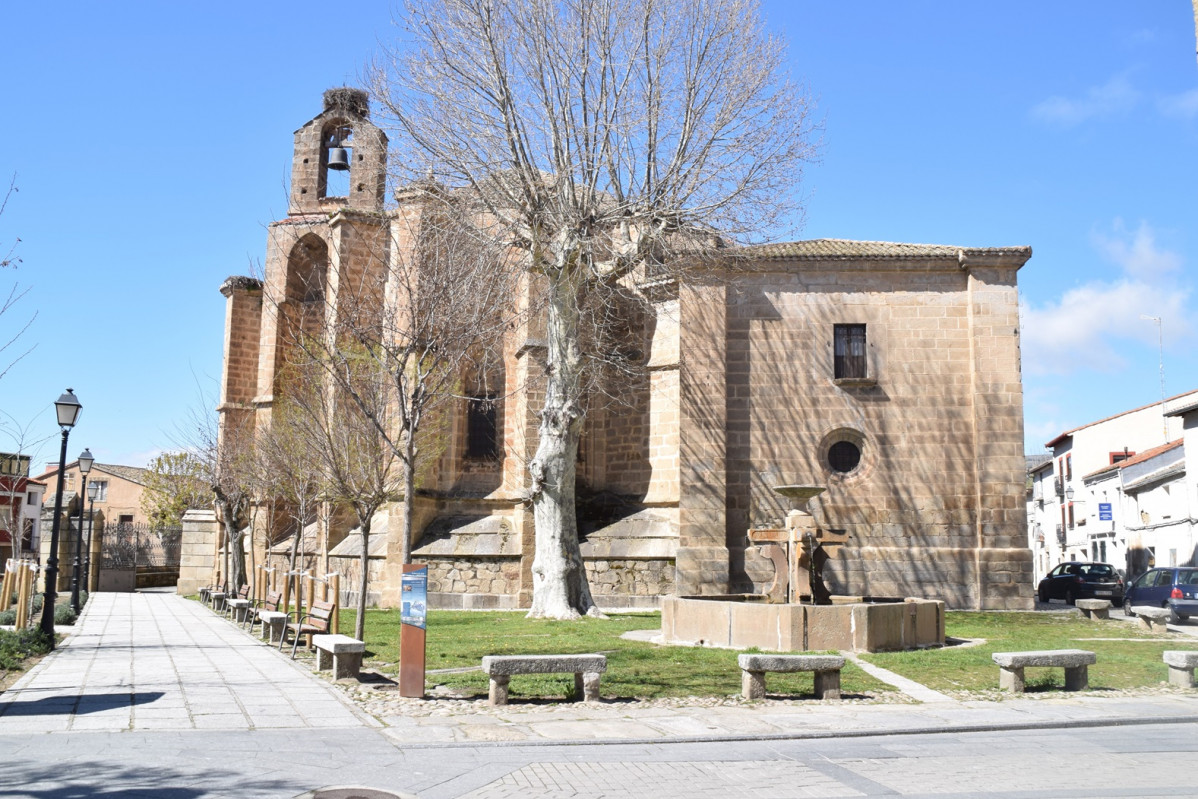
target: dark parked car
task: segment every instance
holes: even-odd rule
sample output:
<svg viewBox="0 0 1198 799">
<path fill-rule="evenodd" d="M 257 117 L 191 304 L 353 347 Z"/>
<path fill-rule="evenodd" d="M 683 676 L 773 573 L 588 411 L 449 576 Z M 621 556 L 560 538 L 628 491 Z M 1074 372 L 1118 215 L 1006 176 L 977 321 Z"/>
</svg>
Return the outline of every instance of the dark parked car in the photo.
<svg viewBox="0 0 1198 799">
<path fill-rule="evenodd" d="M 1050 571 L 1039 583 L 1038 594 L 1040 601 L 1046 602 L 1050 599 L 1063 599 L 1069 604 L 1073 604 L 1074 600 L 1090 598 L 1109 599 L 1116 607 L 1122 602 L 1124 591 L 1123 581 L 1117 570 L 1111 564 L 1091 562 L 1068 562 L 1060 564 Z"/>
<path fill-rule="evenodd" d="M 1137 605 L 1169 608 L 1171 612 L 1171 620 L 1175 623 L 1182 621 L 1193 615 L 1198 615 L 1198 567 L 1167 567 L 1152 569 L 1137 578 L 1128 586 L 1123 604 L 1125 611 L 1130 612 L 1130 608 Z"/>
</svg>

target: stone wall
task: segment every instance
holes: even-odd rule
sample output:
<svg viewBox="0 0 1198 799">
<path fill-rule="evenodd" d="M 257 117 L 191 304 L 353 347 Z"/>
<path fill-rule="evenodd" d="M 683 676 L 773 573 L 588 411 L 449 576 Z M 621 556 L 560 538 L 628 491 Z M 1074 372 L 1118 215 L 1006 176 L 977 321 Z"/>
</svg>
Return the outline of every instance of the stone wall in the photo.
<svg viewBox="0 0 1198 799">
<path fill-rule="evenodd" d="M 183 516 L 182 525 L 181 557 L 179 576 L 176 585 L 176 593 L 185 596 L 196 594 L 200 587 L 211 584 L 214 574 L 214 554 L 219 533 L 219 525 L 214 510 L 190 510 Z"/>
<path fill-rule="evenodd" d="M 519 556 L 498 558 L 428 558 L 423 561 L 429 568 L 429 606 L 443 609 L 464 608 L 512 608 L 519 607 L 517 600 L 520 588 L 521 564 Z"/>
<path fill-rule="evenodd" d="M 593 598 L 602 607 L 657 607 L 663 596 L 675 593 L 675 562 L 671 560 L 610 559 L 584 561 Z"/>
</svg>

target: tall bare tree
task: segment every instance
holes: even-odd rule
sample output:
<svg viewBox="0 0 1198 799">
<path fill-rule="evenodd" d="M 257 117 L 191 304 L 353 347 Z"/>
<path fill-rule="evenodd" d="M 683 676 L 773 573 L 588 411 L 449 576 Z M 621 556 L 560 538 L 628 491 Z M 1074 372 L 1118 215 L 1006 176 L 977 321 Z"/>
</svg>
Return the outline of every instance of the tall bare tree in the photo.
<svg viewBox="0 0 1198 799">
<path fill-rule="evenodd" d="M 394 406 L 390 399 L 389 377 L 369 356 L 353 357 L 345 351 L 342 358 L 334 364 L 308 364 L 301 375 L 288 382 L 281 397 L 276 397 L 275 408 L 290 416 L 293 431 L 308 440 L 307 450 L 318 454 L 328 497 L 350 508 L 357 522 L 360 538 L 360 568 L 354 636 L 363 640 L 369 581 L 369 551 L 374 517 L 384 506 L 402 497 L 401 475 L 389 443 L 379 429 L 393 427 L 390 415 Z M 337 385 L 331 385 L 325 378 L 330 368 L 342 370 Z M 341 386 L 348 386 L 355 399 L 350 400 Z"/>
<path fill-rule="evenodd" d="M 359 411 L 370 418 L 400 464 L 405 502 L 402 511 L 402 563 L 411 561 L 413 504 L 419 475 L 444 453 L 446 418 L 453 406 L 467 402 L 467 392 L 498 393 L 503 387 L 490 385 L 493 367 L 500 361 L 504 335 L 522 310 L 511 303 L 517 271 L 511 267 L 512 249 L 470 215 L 470 206 L 460 207 L 436 184 L 420 182 L 404 190 L 405 207 L 393 222 L 386 256 L 378 260 L 385 266 L 375 274 L 376 289 L 338 295 L 335 322 L 324 339 L 319 361 L 327 366 L 335 384 L 353 400 Z M 355 371 L 344 364 L 347 355 L 370 358 L 376 371 L 387 379 L 390 399 L 384 417 L 377 414 L 373 396 L 360 397 L 353 379 Z M 370 298 L 383 297 L 381 315 Z M 471 392 L 462 390 L 468 380 Z"/>
<path fill-rule="evenodd" d="M 804 163 L 813 156 L 811 107 L 804 93 L 786 77 L 783 42 L 766 32 L 756 0 L 407 0 L 401 22 L 409 34 L 372 73 L 372 90 L 392 117 L 400 152 L 392 161 L 463 192 L 504 228 L 505 237 L 524 252 L 526 268 L 544 284 L 547 310 L 547 382 L 537 452 L 529 466 L 536 532 L 531 616 L 566 618 L 596 612 L 582 564 L 575 515 L 575 464 L 590 371 L 604 338 L 585 329 L 601 297 L 636 269 L 649 266 L 664 276 L 683 261 L 672 256 L 681 241 L 691 251 L 713 233 L 746 243 L 795 219 L 800 210 L 798 184 Z"/>
<path fill-rule="evenodd" d="M 0 504 L 0 528 L 6 529 L 10 536 L 10 557 L 19 557 L 25 531 L 21 525 L 21 515 L 17 512 L 26 491 L 23 478 L 29 475 L 11 475 L 6 479 L 0 477 L 0 489 L 4 502 Z M 17 459 L 19 465 L 26 457 L 29 462 L 37 462 L 43 445 L 53 438 L 54 434 L 35 437 L 32 432 L 35 425 L 40 426 L 41 419 L 37 416 L 22 424 L 8 412 L 0 410 L 0 432 L 12 441 L 11 446 L 5 445 Z"/>
<path fill-rule="evenodd" d="M 306 527 L 312 520 L 324 489 L 323 465 L 320 453 L 312 448 L 321 443 L 321 437 L 311 435 L 312 425 L 307 418 L 295 416 L 301 411 L 294 402 L 283 401 L 273 410 L 269 427 L 259 430 L 256 445 L 263 481 L 260 502 L 272 497 L 282 499 L 289 510 L 295 530 L 289 555 L 289 571 L 295 571 Z"/>
<path fill-rule="evenodd" d="M 283 331 L 295 362 L 305 364 L 290 381 L 316 380 L 341 392 L 374 427 L 398 463 L 402 477 L 402 563 L 410 563 L 413 536 L 413 504 L 419 480 L 445 451 L 448 414 L 479 390 L 494 395 L 503 387 L 491 384 L 506 333 L 526 310 L 511 301 L 519 271 L 513 264 L 513 248 L 493 230 L 493 221 L 478 217 L 475 203 L 458 202 L 437 184 L 423 179 L 401 190 L 401 203 L 358 270 L 339 279 L 336 291 L 326 291 L 325 285 L 304 287 L 307 296 L 323 298 L 318 307 L 313 303 Z M 380 405 L 372 383 L 366 396 L 358 393 L 364 360 L 386 382 L 390 402 Z M 267 296 L 265 301 L 283 304 L 284 298 Z M 310 279 L 325 280 L 321 272 Z"/>
<path fill-rule="evenodd" d="M 20 353 L 13 350 L 18 346 L 18 340 L 29 328 L 36 317 L 35 312 L 15 329 L 11 329 L 6 326 L 0 334 L 0 359 L 7 359 L 8 363 L 0 365 L 0 379 L 4 376 L 14 365 L 32 351 L 32 346 Z M 0 269 L 15 269 L 23 262 L 16 251 L 21 239 L 15 236 L 11 244 L 7 244 L 0 238 Z M 27 295 L 29 289 L 14 281 L 6 296 L 0 294 L 0 318 L 9 313 L 17 303 Z M 2 218 L 9 201 L 18 190 L 16 184 L 15 174 L 0 201 L 0 218 Z"/>
<path fill-rule="evenodd" d="M 249 513 L 259 480 L 258 461 L 255 452 L 255 427 L 253 414 L 223 414 L 220 418 L 205 409 L 210 405 L 202 396 L 200 409 L 194 409 L 178 431 L 178 444 L 194 456 L 198 464 L 197 473 L 211 491 L 214 505 L 221 524 L 227 564 L 223 575 L 225 582 L 235 588 L 247 582 L 244 532 L 249 520 Z"/>
</svg>

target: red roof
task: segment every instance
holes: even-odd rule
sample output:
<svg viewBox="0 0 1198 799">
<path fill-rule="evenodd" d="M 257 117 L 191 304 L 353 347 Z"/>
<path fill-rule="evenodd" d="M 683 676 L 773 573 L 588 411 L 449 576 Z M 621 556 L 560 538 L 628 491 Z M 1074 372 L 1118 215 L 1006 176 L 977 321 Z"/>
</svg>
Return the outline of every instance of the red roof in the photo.
<svg viewBox="0 0 1198 799">
<path fill-rule="evenodd" d="M 1108 471 L 1116 471 L 1126 467 L 1144 462 L 1163 453 L 1179 447 L 1185 442 L 1182 438 L 1178 440 L 1146 450 L 1117 463 L 1109 465 L 1083 476 L 1083 480 Z"/>
</svg>

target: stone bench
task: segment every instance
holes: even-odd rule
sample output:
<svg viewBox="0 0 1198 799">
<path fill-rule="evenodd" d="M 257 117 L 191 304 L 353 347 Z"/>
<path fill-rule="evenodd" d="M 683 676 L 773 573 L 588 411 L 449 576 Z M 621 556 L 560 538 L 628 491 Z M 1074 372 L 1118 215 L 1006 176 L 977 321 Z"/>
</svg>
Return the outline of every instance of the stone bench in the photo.
<svg viewBox="0 0 1198 799">
<path fill-rule="evenodd" d="M 281 640 L 286 622 L 288 618 L 288 614 L 281 611 L 257 610 L 257 617 L 262 623 L 262 638 L 272 644 Z"/>
<path fill-rule="evenodd" d="M 1138 618 L 1142 628 L 1151 631 L 1168 631 L 1167 624 L 1171 614 L 1170 609 L 1150 606 L 1134 606 L 1131 610 L 1132 614 Z"/>
<path fill-rule="evenodd" d="M 1109 600 L 1095 599 L 1077 599 L 1074 604 L 1081 612 L 1085 618 L 1096 620 L 1102 620 L 1109 619 L 1109 613 L 1111 606 Z"/>
<path fill-rule="evenodd" d="M 365 647 L 364 642 L 345 635 L 337 634 L 317 634 L 312 636 L 313 644 L 316 649 L 318 671 L 333 669 L 333 679 L 358 678 Z"/>
<path fill-rule="evenodd" d="M 1188 688 L 1193 688 L 1195 684 L 1194 679 L 1194 671 L 1198 664 L 1198 650 L 1184 650 L 1182 651 L 1163 651 L 1163 659 L 1169 668 L 1168 682 L 1172 685 Z"/>
<path fill-rule="evenodd" d="M 225 601 L 226 609 L 237 623 L 243 623 L 251 603 L 250 599 L 238 598 L 230 598 Z"/>
<path fill-rule="evenodd" d="M 1090 651 L 1069 649 L 1002 653 L 992 653 L 992 659 L 1000 668 L 1000 688 L 1015 693 L 1021 693 L 1025 691 L 1024 672 L 1025 667 L 1063 667 L 1065 675 L 1065 690 L 1072 691 L 1088 688 L 1088 666 L 1096 663 L 1096 654 Z"/>
<path fill-rule="evenodd" d="M 845 657 L 832 655 L 788 655 L 742 654 L 738 656 L 738 664 L 742 671 L 742 695 L 747 699 L 760 699 L 765 697 L 765 672 L 789 673 L 800 672 L 814 672 L 814 693 L 820 699 L 840 699 L 840 673 L 845 661 Z"/>
<path fill-rule="evenodd" d="M 588 702 L 599 701 L 600 676 L 607 668 L 606 657 L 598 654 L 581 654 L 577 655 L 530 655 L 486 656 L 482 658 L 482 671 L 489 676 L 489 704 L 494 705 L 506 705 L 508 698 L 508 686 L 512 675 L 566 673 L 574 673 L 576 694 Z"/>
</svg>

